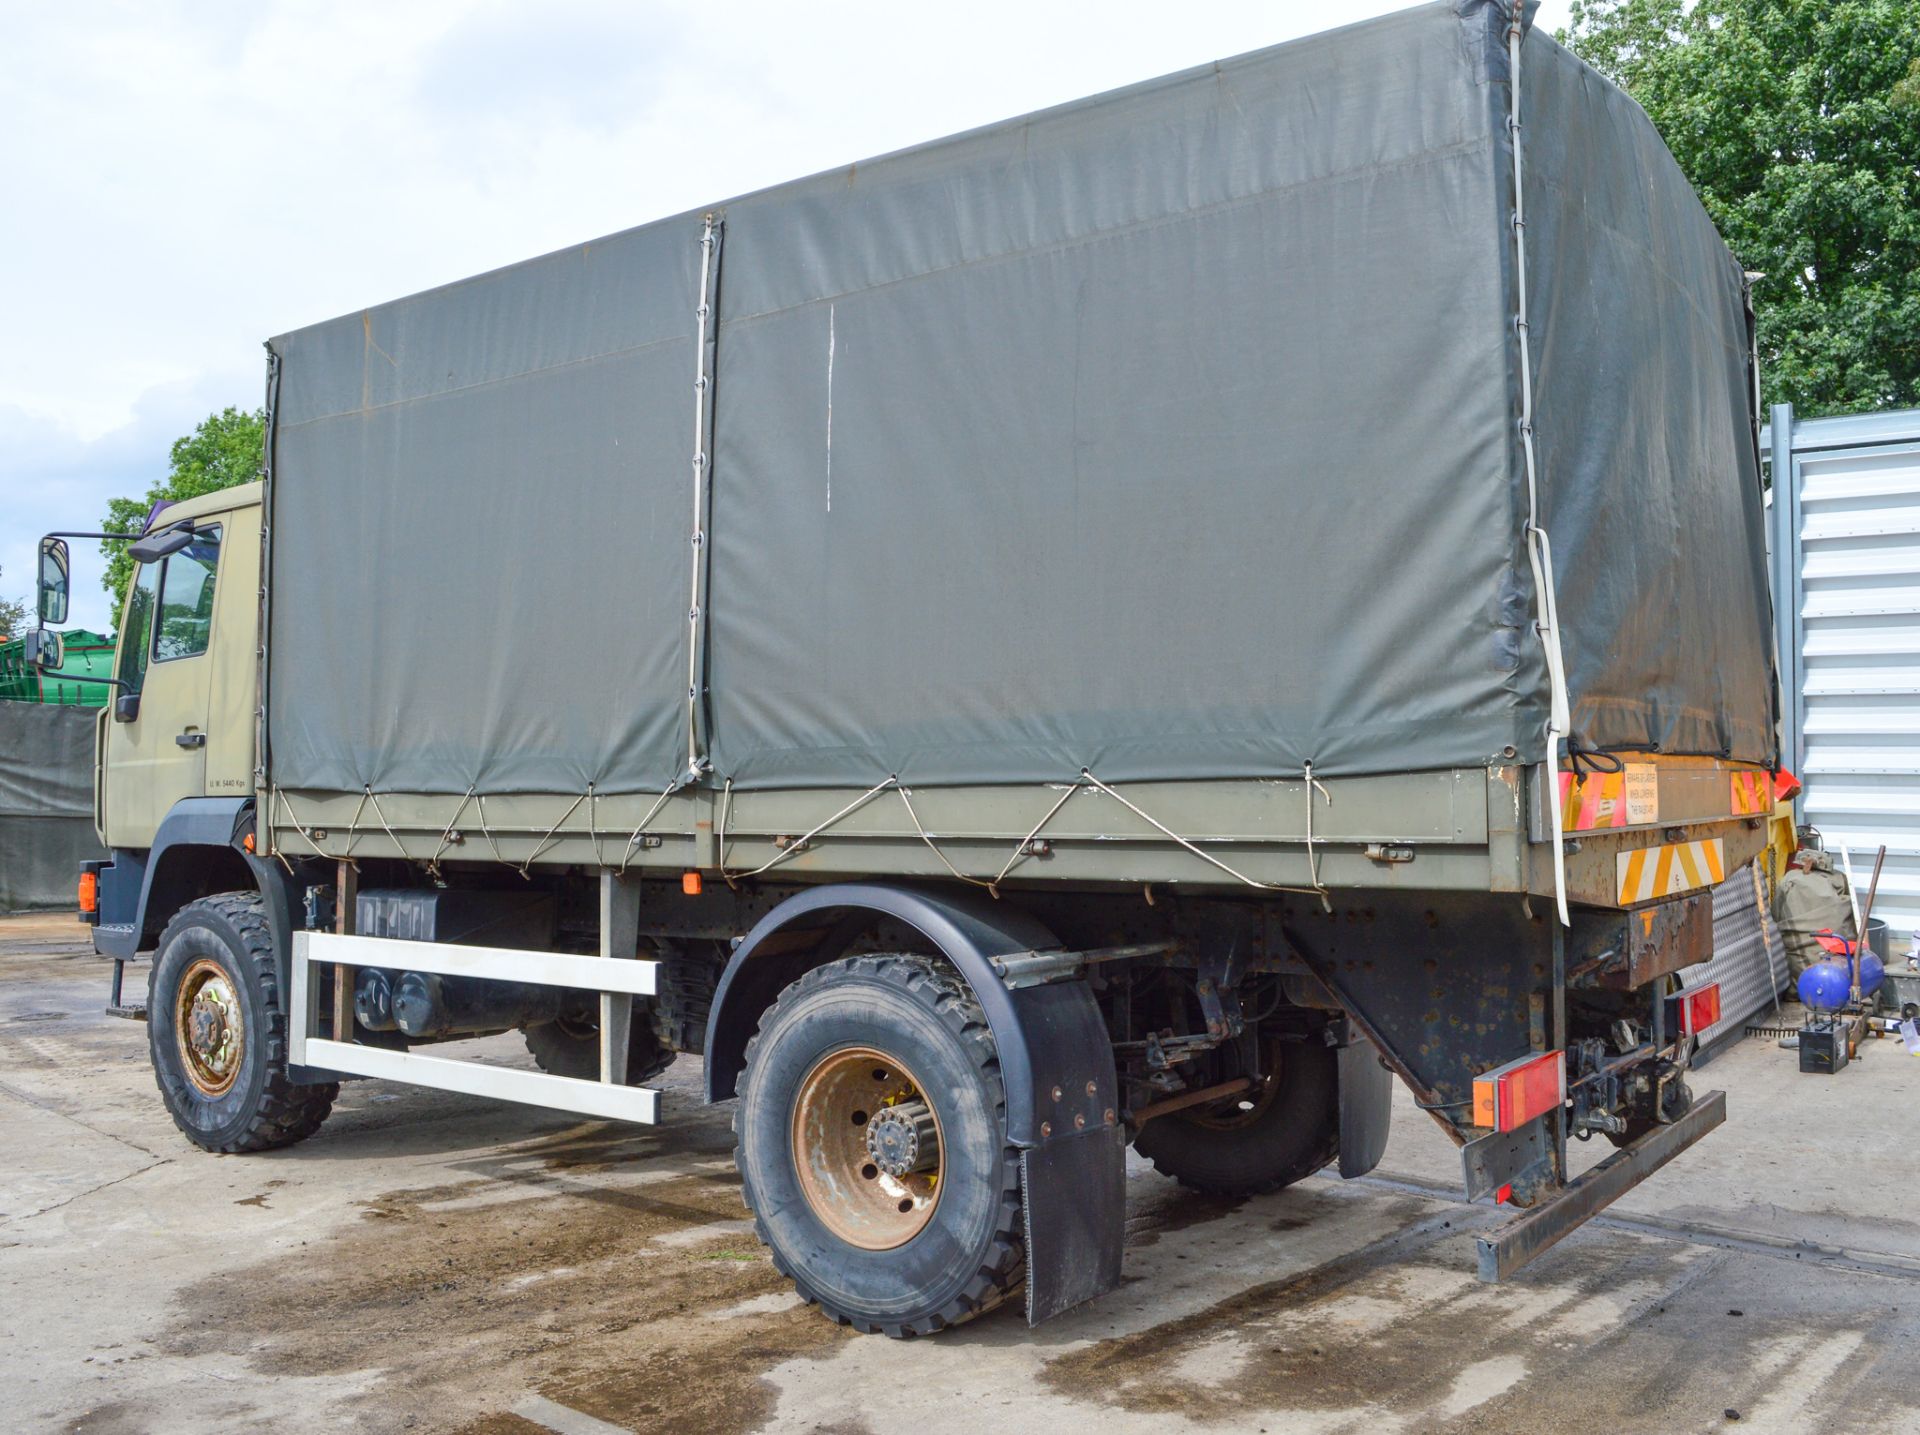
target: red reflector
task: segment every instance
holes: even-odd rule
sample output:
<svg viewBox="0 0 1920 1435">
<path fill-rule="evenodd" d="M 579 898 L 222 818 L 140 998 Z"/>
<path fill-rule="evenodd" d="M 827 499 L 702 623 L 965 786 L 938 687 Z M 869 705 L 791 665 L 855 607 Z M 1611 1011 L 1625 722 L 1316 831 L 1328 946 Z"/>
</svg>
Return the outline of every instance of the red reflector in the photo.
<svg viewBox="0 0 1920 1435">
<path fill-rule="evenodd" d="M 1566 1097 L 1564 1052 L 1557 1051 L 1521 1058 L 1476 1076 L 1473 1083 L 1474 1124 L 1502 1131 L 1512 1130 L 1564 1104 Z"/>
<path fill-rule="evenodd" d="M 1679 1023 L 1682 1034 L 1697 1035 L 1719 1022 L 1721 1015 L 1720 987 L 1717 982 L 1681 995 L 1679 1006 Z"/>
</svg>

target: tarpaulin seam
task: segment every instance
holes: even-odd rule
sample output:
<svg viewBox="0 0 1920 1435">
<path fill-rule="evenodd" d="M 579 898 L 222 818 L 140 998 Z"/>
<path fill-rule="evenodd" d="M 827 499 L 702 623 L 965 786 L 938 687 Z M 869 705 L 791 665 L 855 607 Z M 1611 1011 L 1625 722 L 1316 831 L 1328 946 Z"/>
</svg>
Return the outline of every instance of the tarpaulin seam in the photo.
<svg viewBox="0 0 1920 1435">
<path fill-rule="evenodd" d="M 336 409 L 291 422 L 281 422 L 277 426 L 280 431 L 288 432 L 331 421 L 344 420 L 425 403 L 513 383 L 538 375 L 550 374 L 610 361 L 690 340 L 691 334 L 681 333 L 622 348 L 598 352 L 577 358 L 520 370 L 504 375 L 450 388 L 432 390 L 375 404 Z"/>
<path fill-rule="evenodd" d="M 1358 167 L 1253 191 L 1197 208 L 1180 210 L 1077 234 L 1043 246 L 1000 250 L 920 270 L 867 285 L 824 293 L 783 305 L 727 317 L 727 326 L 738 326 L 863 295 L 879 293 L 930 278 L 1031 258 L 1048 258 L 1104 241 L 1252 208 L 1269 199 L 1315 188 L 1348 184 L 1459 159 L 1469 159 L 1491 150 L 1491 138 L 1483 134 L 1460 139 L 1389 163 Z"/>
</svg>

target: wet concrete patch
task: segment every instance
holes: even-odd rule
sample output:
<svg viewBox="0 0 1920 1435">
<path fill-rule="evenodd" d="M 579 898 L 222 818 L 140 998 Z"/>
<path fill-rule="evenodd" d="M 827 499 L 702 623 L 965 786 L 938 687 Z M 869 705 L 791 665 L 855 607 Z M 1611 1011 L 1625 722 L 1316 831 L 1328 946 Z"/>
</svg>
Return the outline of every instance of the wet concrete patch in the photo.
<svg viewBox="0 0 1920 1435">
<path fill-rule="evenodd" d="M 185 1358 L 237 1354 L 262 1375 L 311 1376 L 366 1370 L 376 1378 L 358 1411 L 384 1428 L 530 1429 L 509 1411 L 530 1390 L 629 1429 L 751 1430 L 771 1405 L 757 1372 L 846 1337 L 817 1313 L 780 1298 L 789 1291 L 743 1221 L 737 1177 L 700 1169 L 712 1133 L 688 1128 L 677 1135 L 562 1135 L 451 1164 L 487 1170 L 489 1177 L 382 1194 L 362 1202 L 361 1217 L 326 1239 L 187 1287 L 162 1349 Z M 595 1173 L 575 1191 L 551 1188 L 588 1165 Z M 731 1313 L 720 1323 L 697 1318 L 711 1309 Z M 621 1170 L 649 1179 L 623 1184 Z"/>
</svg>

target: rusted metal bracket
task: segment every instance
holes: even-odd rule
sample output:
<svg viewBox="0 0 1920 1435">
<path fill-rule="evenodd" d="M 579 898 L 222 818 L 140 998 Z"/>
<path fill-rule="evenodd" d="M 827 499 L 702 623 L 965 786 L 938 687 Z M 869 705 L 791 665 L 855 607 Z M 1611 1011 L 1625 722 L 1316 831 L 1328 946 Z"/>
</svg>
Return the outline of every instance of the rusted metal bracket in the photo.
<svg viewBox="0 0 1920 1435">
<path fill-rule="evenodd" d="M 990 964 L 1008 987 L 1016 990 L 1059 980 L 1076 978 L 1089 966 L 1110 962 L 1169 954 L 1179 946 L 1176 942 L 1164 941 L 1123 945 L 1079 951 L 1054 950 L 1017 952 L 989 958 Z"/>
</svg>

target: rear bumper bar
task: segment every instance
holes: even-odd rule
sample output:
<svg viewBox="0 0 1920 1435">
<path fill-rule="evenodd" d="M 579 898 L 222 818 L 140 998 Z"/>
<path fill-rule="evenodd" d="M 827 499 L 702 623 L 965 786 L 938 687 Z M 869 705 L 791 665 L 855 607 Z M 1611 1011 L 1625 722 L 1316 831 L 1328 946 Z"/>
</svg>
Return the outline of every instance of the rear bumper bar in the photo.
<svg viewBox="0 0 1920 1435">
<path fill-rule="evenodd" d="M 1657 1128 L 1611 1156 L 1567 1185 L 1562 1193 L 1545 1204 L 1525 1212 L 1489 1236 L 1478 1239 L 1479 1279 L 1495 1283 L 1515 1273 L 1725 1121 L 1725 1093 L 1717 1091 L 1702 1096 L 1679 1121 Z"/>
</svg>

